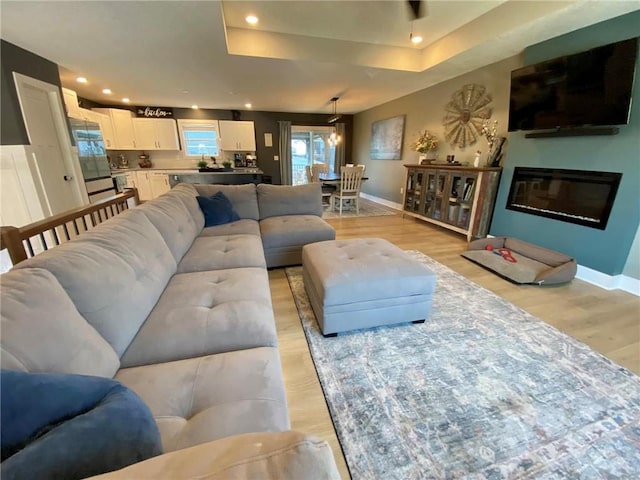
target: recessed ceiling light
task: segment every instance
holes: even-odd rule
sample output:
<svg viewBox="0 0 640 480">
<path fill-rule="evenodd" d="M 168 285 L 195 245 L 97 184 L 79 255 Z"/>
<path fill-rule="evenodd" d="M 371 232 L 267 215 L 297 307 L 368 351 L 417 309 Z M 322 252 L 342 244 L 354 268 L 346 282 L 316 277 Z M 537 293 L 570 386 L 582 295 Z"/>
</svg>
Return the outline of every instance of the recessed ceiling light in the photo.
<svg viewBox="0 0 640 480">
<path fill-rule="evenodd" d="M 259 20 L 257 16 L 253 15 L 248 15 L 245 19 L 247 23 L 251 24 L 249 25 L 254 25 L 258 23 Z"/>
<path fill-rule="evenodd" d="M 195 104 L 190 107 L 195 110 L 199 109 L 198 105 L 195 105 Z"/>
<path fill-rule="evenodd" d="M 108 94 L 106 95 L 112 94 L 112 93 L 111 89 L 106 88 L 102 90 L 103 95 L 104 94 Z"/>
<path fill-rule="evenodd" d="M 423 40 L 423 38 L 419 35 L 413 35 L 411 38 L 411 42 L 415 44 L 418 44 L 422 42 Z"/>
<path fill-rule="evenodd" d="M 252 104 L 250 103 L 245 103 L 245 108 L 249 108 L 248 109 L 252 108 Z"/>
<path fill-rule="evenodd" d="M 87 83 L 87 78 L 83 77 L 77 77 L 76 81 L 79 83 Z"/>
<path fill-rule="evenodd" d="M 126 97 L 124 98 L 122 98 L 122 102 L 127 103 L 131 102 L 130 101 L 130 99 Z"/>
</svg>

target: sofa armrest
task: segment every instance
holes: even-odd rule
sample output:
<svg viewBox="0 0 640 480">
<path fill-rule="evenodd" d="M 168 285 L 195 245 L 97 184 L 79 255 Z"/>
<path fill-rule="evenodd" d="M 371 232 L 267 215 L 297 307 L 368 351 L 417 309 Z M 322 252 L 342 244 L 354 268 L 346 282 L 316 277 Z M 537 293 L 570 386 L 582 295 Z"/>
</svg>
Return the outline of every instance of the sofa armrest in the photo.
<svg viewBox="0 0 640 480">
<path fill-rule="evenodd" d="M 329 444 L 324 440 L 295 431 L 269 433 L 253 433 L 233 436 L 161 455 L 116 471 L 90 478 L 97 480 L 128 480 L 134 478 L 140 480 L 149 479 L 170 478 L 176 480 L 203 478 L 210 480 L 260 478 L 287 479 L 295 480 L 305 478 L 317 480 L 324 479 L 341 479 Z"/>
</svg>

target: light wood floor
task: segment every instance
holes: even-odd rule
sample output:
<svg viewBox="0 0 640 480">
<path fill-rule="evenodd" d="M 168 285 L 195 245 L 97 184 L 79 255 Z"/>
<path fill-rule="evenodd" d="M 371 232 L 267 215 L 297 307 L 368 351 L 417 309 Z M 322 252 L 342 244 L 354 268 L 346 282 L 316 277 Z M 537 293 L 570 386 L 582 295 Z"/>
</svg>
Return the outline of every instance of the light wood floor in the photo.
<svg viewBox="0 0 640 480">
<path fill-rule="evenodd" d="M 392 216 L 333 219 L 327 220 L 336 230 L 338 239 L 369 237 L 384 238 L 403 249 L 418 250 L 595 349 L 626 368 L 640 374 L 640 298 L 622 291 L 607 291 L 577 279 L 565 285 L 544 287 L 515 285 L 485 270 L 460 256 L 466 247 L 466 237 L 399 214 Z M 272 297 L 277 324 L 279 344 L 292 428 L 326 439 L 332 446 L 335 458 L 343 478 L 348 479 L 349 475 L 314 367 L 284 270 L 275 268 L 269 272 Z"/>
</svg>

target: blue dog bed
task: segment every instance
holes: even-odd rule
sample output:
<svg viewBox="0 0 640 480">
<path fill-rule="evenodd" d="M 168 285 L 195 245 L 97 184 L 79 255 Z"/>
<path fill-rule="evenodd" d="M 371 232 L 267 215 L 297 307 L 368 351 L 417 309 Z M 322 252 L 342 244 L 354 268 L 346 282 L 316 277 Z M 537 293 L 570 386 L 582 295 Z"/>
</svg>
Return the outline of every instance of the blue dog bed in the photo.
<svg viewBox="0 0 640 480">
<path fill-rule="evenodd" d="M 112 379 L 79 375 L 26 373 L 3 370 L 0 375 L 1 401 L 1 454 L 0 475 L 3 480 L 32 478 L 45 479 L 78 479 L 119 469 L 162 453 L 161 441 L 156 423 L 147 406 L 135 393 Z"/>
</svg>

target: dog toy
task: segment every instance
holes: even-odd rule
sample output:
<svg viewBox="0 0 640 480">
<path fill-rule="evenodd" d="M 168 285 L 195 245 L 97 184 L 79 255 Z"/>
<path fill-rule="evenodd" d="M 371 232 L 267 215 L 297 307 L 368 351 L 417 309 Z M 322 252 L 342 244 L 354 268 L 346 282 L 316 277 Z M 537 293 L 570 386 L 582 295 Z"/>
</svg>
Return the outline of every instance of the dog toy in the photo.
<svg viewBox="0 0 640 480">
<path fill-rule="evenodd" d="M 490 245 L 490 244 L 485 246 L 485 250 L 490 251 L 495 254 L 502 257 L 505 260 L 512 263 L 517 263 L 517 259 L 512 255 L 512 251 L 506 248 L 502 248 L 494 249 L 493 245 Z"/>
</svg>

